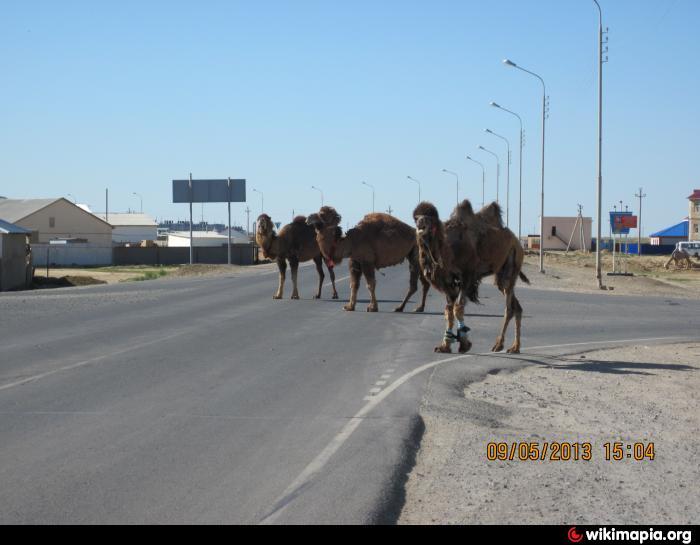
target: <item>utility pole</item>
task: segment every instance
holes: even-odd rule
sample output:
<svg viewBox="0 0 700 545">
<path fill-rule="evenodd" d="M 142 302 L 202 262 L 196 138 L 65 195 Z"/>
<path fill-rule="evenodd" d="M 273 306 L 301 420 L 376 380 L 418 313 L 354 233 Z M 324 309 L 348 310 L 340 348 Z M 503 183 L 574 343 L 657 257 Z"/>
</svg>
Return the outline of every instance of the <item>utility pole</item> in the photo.
<svg viewBox="0 0 700 545">
<path fill-rule="evenodd" d="M 641 219 L 642 221 L 642 199 L 646 197 L 647 195 L 643 193 L 644 192 L 640 186 L 639 193 L 634 195 L 639 199 L 639 209 L 638 232 L 638 256 L 641 256 L 641 244 L 642 224 Z"/>
<path fill-rule="evenodd" d="M 387 212 L 390 216 L 393 212 L 393 210 L 391 206 L 392 205 L 389 205 L 387 211 Z"/>
<path fill-rule="evenodd" d="M 602 8 L 597 0 L 593 0 L 597 8 L 599 15 L 598 44 L 598 140 L 597 144 L 598 149 L 597 166 L 598 173 L 597 180 L 597 227 L 596 260 L 596 278 L 599 289 L 606 289 L 603 285 L 601 267 L 601 247 L 602 213 L 602 138 L 603 108 L 603 65 L 608 59 L 607 55 L 604 57 L 608 50 L 607 45 L 607 28 L 603 30 L 603 23 Z"/>
</svg>

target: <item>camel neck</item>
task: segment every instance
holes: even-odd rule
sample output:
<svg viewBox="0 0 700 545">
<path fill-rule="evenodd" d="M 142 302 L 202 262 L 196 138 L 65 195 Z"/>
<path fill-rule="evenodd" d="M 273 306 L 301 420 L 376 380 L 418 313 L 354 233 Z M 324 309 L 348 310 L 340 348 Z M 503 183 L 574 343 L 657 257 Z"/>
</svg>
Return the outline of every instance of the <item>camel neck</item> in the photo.
<svg viewBox="0 0 700 545">
<path fill-rule="evenodd" d="M 276 248 L 279 244 L 277 235 L 273 232 L 270 236 L 266 237 L 259 242 L 263 250 L 265 256 L 271 259 L 275 259 L 278 253 Z"/>
</svg>

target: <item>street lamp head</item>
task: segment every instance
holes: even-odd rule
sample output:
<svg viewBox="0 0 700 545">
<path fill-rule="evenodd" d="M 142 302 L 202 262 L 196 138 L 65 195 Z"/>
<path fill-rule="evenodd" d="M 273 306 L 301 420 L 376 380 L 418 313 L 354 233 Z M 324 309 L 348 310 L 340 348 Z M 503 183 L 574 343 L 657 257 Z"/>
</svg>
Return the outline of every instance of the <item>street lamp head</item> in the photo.
<svg viewBox="0 0 700 545">
<path fill-rule="evenodd" d="M 480 145 L 479 148 L 479 149 L 484 150 L 486 149 L 484 147 Z"/>
<path fill-rule="evenodd" d="M 491 133 L 493 132 L 489 129 L 487 128 L 483 130 L 487 133 Z"/>
<path fill-rule="evenodd" d="M 517 67 L 517 65 L 513 62 L 508 59 L 505 59 L 501 62 L 507 66 L 513 67 Z"/>
<path fill-rule="evenodd" d="M 500 108 L 502 107 L 498 104 L 492 101 L 491 103 L 490 101 L 490 106 L 498 108 Z"/>
<path fill-rule="evenodd" d="M 442 172 L 446 172 L 444 173 L 448 172 L 446 168 L 445 170 L 443 167 Z"/>
<path fill-rule="evenodd" d="M 467 154 L 466 159 L 470 160 L 474 160 L 468 155 Z"/>
</svg>

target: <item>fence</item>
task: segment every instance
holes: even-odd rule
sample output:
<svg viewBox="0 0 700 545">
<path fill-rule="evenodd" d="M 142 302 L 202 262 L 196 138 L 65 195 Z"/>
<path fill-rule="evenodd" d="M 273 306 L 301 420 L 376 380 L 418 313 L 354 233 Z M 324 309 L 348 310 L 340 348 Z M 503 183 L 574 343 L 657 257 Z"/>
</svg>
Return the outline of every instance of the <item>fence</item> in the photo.
<svg viewBox="0 0 700 545">
<path fill-rule="evenodd" d="M 45 267 L 48 259 L 50 266 L 99 266 L 110 265 L 112 262 L 112 246 L 99 246 L 88 243 L 74 243 L 62 245 L 51 245 L 44 243 L 33 243 L 31 247 L 33 263 L 34 267 Z"/>
<path fill-rule="evenodd" d="M 113 247 L 112 261 L 113 265 L 173 265 L 189 263 L 189 247 Z M 193 247 L 193 262 L 200 264 L 226 264 L 229 260 L 226 246 L 219 247 Z M 258 247 L 249 244 L 231 244 L 231 263 L 239 265 L 254 265 Z"/>
</svg>

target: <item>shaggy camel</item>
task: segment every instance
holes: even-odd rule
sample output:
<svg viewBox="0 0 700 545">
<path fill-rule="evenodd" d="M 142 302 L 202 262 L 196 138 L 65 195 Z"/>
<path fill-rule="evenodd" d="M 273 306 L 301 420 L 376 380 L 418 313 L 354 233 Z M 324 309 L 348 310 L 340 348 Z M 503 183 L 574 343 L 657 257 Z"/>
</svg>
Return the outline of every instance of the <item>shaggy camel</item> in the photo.
<svg viewBox="0 0 700 545">
<path fill-rule="evenodd" d="M 459 342 L 459 350 L 462 354 L 472 348 L 468 336 L 469 329 L 464 323 L 464 308 L 466 299 L 478 303 L 478 289 L 482 278 L 494 274 L 496 287 L 505 295 L 506 306 L 503 324 L 492 350 L 496 352 L 503 349 L 506 330 L 511 319 L 515 316 L 515 340 L 508 353 L 520 353 L 522 308 L 513 291 L 518 277 L 528 284 L 528 279 L 521 271 L 524 255 L 521 245 L 513 233 L 502 225 L 500 206 L 494 202 L 475 214 L 468 200 L 464 200 L 454 210 L 449 220 L 442 224 L 436 208 L 431 203 L 423 202 L 418 205 L 413 214 L 417 229 L 416 233 L 420 256 L 419 262 L 423 273 L 435 287 L 446 295 L 447 303 L 445 310 L 447 326 L 442 343 L 435 348 L 436 352 L 451 353 L 451 343 Z M 456 318 L 458 325 L 457 335 L 451 332 Z"/>
<path fill-rule="evenodd" d="M 292 223 L 285 225 L 276 235 L 271 218 L 266 214 L 262 214 L 257 218 L 256 242 L 262 249 L 265 257 L 276 261 L 279 269 L 279 283 L 277 291 L 273 296 L 274 299 L 281 299 L 283 295 L 287 264 L 288 260 L 291 269 L 293 286 L 292 299 L 300 299 L 297 284 L 298 263 L 310 260 L 314 261 L 319 278 L 318 291 L 314 298 L 320 298 L 324 279 L 322 259 L 315 237 L 315 230 L 307 225 L 305 216 L 297 216 Z M 335 274 L 332 268 L 329 269 L 333 292 L 333 298 L 337 300 L 338 296 L 335 285 Z"/>
<path fill-rule="evenodd" d="M 395 312 L 402 312 L 409 299 L 417 290 L 419 276 L 423 286 L 422 299 L 415 312 L 423 312 L 426 298 L 430 285 L 420 272 L 414 228 L 387 214 L 375 213 L 366 215 L 361 222 L 344 236 L 340 226 L 341 216 L 331 206 L 323 206 L 317 214 L 311 214 L 306 222 L 316 228 L 316 240 L 330 270 L 344 258 L 350 259 L 351 289 L 350 301 L 343 307 L 346 311 L 355 311 L 358 289 L 361 275 L 365 276 L 371 300 L 367 308 L 367 312 L 378 312 L 378 305 L 375 291 L 376 287 L 375 270 L 399 264 L 405 259 L 409 261 L 410 277 L 409 290 L 401 304 L 395 308 Z"/>
</svg>

